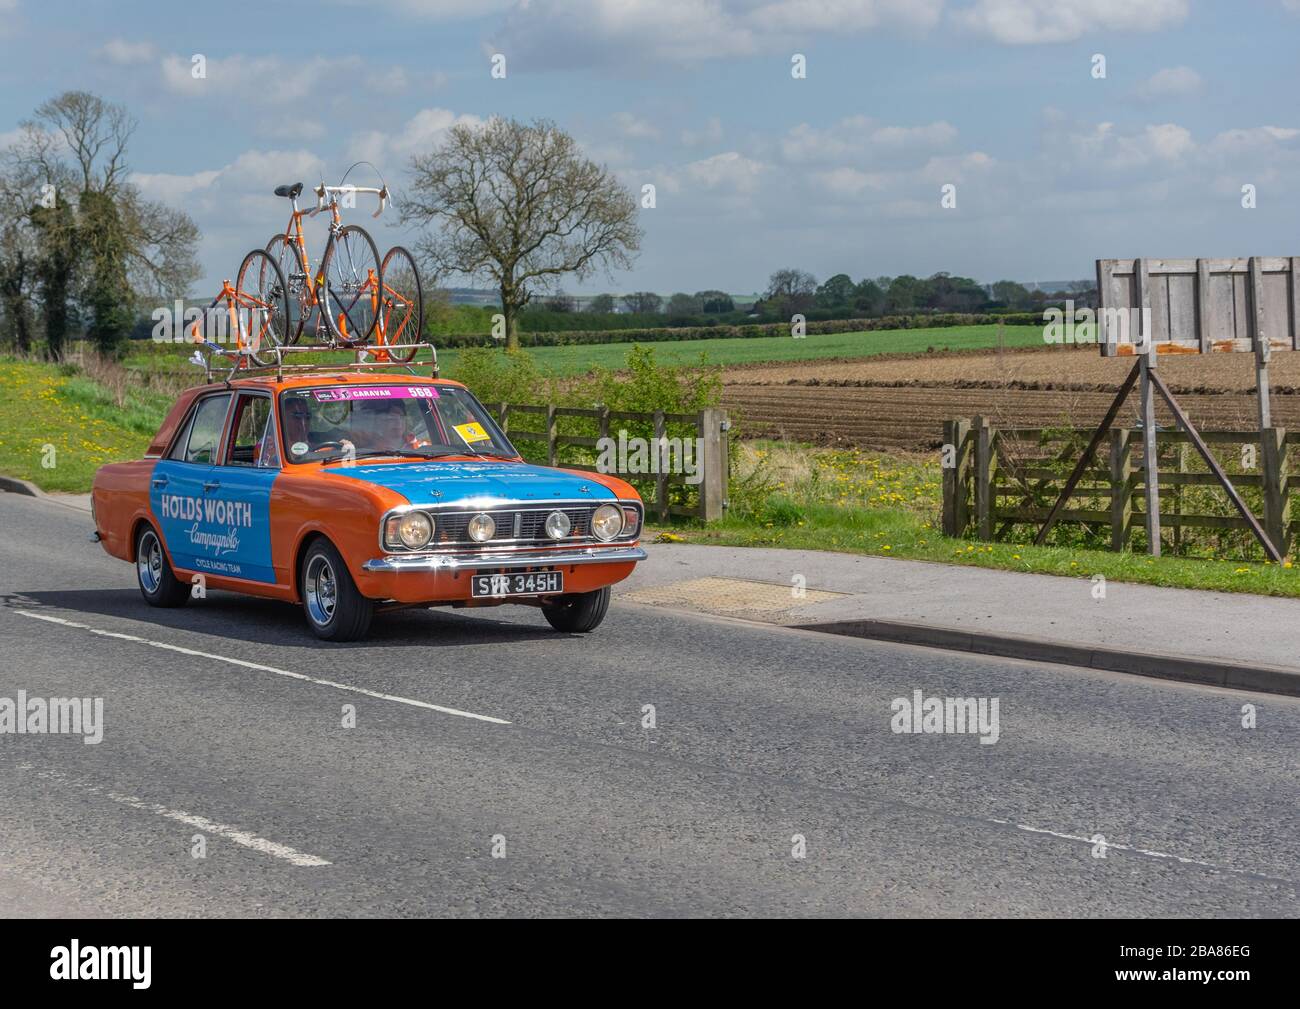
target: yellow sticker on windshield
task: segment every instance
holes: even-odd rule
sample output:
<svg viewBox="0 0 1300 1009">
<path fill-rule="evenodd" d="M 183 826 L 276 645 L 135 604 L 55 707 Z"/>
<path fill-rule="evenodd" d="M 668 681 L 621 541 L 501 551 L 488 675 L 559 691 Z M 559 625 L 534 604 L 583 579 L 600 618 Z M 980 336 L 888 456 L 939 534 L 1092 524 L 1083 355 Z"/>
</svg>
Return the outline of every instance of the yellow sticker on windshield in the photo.
<svg viewBox="0 0 1300 1009">
<path fill-rule="evenodd" d="M 475 422 L 469 422 L 464 424 L 456 425 L 454 429 L 467 444 L 478 441 L 491 440 L 491 436 L 485 431 L 479 423 Z"/>
</svg>

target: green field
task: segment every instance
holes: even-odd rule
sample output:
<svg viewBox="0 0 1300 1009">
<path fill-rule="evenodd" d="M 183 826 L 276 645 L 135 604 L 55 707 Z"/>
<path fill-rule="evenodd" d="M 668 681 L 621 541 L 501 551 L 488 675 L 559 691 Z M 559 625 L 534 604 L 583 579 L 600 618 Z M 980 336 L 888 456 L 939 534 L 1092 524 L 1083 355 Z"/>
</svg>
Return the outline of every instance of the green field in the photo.
<svg viewBox="0 0 1300 1009">
<path fill-rule="evenodd" d="M 727 366 L 755 363 L 866 357 L 887 354 L 990 348 L 997 346 L 997 325 L 819 334 L 797 339 L 790 337 L 729 338 L 673 342 L 665 341 L 644 344 L 654 350 L 656 362 L 667 365 L 698 364 L 703 353 L 708 364 Z M 528 348 L 544 373 L 559 377 L 582 374 L 597 367 L 613 370 L 622 368 L 631 343 Z M 151 371 L 183 370 L 191 348 L 184 345 L 146 344 L 134 346 L 126 360 L 127 367 Z M 1043 338 L 1041 326 L 1005 327 L 1003 341 L 1010 348 L 1042 346 Z M 455 378 L 458 351 L 451 349 L 438 353 L 443 376 Z M 348 361 L 349 353 L 322 355 L 321 360 Z"/>
<path fill-rule="evenodd" d="M 28 480 L 48 491 L 87 492 L 95 471 L 103 463 L 140 458 L 172 402 L 172 396 L 136 389 L 116 393 L 68 369 L 49 364 L 0 361 L 0 473 Z"/>
</svg>

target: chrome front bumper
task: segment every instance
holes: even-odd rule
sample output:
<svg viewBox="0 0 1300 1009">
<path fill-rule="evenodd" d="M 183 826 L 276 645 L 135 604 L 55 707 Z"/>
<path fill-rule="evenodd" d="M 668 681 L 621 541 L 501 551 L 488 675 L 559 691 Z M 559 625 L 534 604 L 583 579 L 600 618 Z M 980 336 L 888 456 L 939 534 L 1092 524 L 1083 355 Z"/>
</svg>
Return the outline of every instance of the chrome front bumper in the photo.
<svg viewBox="0 0 1300 1009">
<path fill-rule="evenodd" d="M 504 570 L 540 567 L 561 567 L 594 563 L 609 564 L 638 562 L 646 559 L 647 553 L 640 547 L 627 546 L 623 547 L 598 547 L 536 551 L 515 551 L 494 554 L 472 553 L 454 553 L 386 556 L 366 561 L 362 566 L 366 572 L 418 572 Z"/>
</svg>

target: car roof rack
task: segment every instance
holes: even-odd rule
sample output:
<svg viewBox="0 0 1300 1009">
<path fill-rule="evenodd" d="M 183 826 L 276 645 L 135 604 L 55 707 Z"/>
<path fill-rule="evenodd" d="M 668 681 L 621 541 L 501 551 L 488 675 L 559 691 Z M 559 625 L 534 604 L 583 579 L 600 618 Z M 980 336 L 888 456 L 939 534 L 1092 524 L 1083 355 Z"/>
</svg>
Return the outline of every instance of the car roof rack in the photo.
<svg viewBox="0 0 1300 1009">
<path fill-rule="evenodd" d="M 431 378 L 440 377 L 436 349 L 432 343 L 424 342 L 393 345 L 367 345 L 354 348 L 333 348 L 326 346 L 286 347 L 277 345 L 259 351 L 260 357 L 274 356 L 274 363 L 257 363 L 247 348 L 227 348 L 206 340 L 198 344 L 188 362 L 204 369 L 208 382 L 221 381 L 227 384 L 237 378 L 275 375 L 277 381 L 283 381 L 285 375 L 343 373 L 364 369 L 401 369 L 418 376 L 416 366 L 429 368 Z M 339 351 L 348 349 L 354 350 L 356 361 L 349 363 L 292 363 L 294 355 Z M 392 361 L 387 352 L 395 350 L 408 351 L 414 349 L 415 353 L 409 362 Z M 214 358 L 225 358 L 231 362 L 228 368 L 223 364 L 214 364 Z M 426 348 L 430 357 L 423 361 L 417 359 Z"/>
</svg>

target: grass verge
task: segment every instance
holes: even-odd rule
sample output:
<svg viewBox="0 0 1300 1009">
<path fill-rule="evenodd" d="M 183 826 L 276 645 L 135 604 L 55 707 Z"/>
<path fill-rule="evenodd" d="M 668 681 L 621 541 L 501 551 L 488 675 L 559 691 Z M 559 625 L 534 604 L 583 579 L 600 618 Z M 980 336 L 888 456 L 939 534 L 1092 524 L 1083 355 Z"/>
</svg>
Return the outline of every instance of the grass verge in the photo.
<svg viewBox="0 0 1300 1009">
<path fill-rule="evenodd" d="M 95 470 L 104 463 L 141 457 L 171 403 L 171 396 L 133 387 L 115 391 L 70 368 L 49 364 L 0 360 L 0 472 L 33 482 L 43 490 L 54 492 L 85 492 L 89 489 Z"/>
<path fill-rule="evenodd" d="M 1152 558 L 1140 553 L 1119 553 L 1070 547 L 977 542 L 943 537 L 938 528 L 940 505 L 940 466 L 930 457 L 897 457 L 855 450 L 818 449 L 771 442 L 747 442 L 734 447 L 739 456 L 732 482 L 731 505 L 727 518 L 707 527 L 697 525 L 648 526 L 648 539 L 660 533 L 692 543 L 834 551 L 1090 579 L 1099 574 L 1109 581 L 1217 591 L 1300 597 L 1300 570 L 1289 557 L 1282 565 L 1226 559 Z"/>
</svg>

